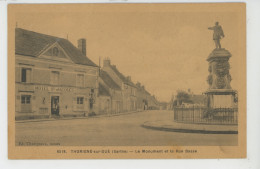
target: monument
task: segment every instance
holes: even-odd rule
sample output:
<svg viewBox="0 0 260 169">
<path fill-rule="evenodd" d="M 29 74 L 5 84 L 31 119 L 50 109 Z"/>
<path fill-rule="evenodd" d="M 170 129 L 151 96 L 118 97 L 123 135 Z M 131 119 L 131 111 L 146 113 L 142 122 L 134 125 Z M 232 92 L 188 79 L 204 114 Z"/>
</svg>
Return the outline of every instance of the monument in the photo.
<svg viewBox="0 0 260 169">
<path fill-rule="evenodd" d="M 232 56 L 230 52 L 224 48 L 221 48 L 220 39 L 224 37 L 224 33 L 221 26 L 220 26 L 218 22 L 216 22 L 214 27 L 207 28 L 214 31 L 213 35 L 213 39 L 215 42 L 216 47 L 210 54 L 207 59 L 209 63 L 209 67 L 208 68 L 209 74 L 207 80 L 209 87 L 207 91 L 205 93 L 207 96 L 207 106 L 209 109 L 228 108 L 234 108 L 235 106 L 235 101 L 236 91 L 232 89 L 230 83 L 232 79 L 229 70 L 230 70 L 229 59 Z"/>
</svg>

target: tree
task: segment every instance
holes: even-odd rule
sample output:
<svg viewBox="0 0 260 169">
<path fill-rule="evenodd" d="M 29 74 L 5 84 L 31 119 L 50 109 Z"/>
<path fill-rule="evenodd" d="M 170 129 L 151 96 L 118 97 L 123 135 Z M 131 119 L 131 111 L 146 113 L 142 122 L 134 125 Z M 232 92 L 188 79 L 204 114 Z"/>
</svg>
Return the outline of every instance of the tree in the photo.
<svg viewBox="0 0 260 169">
<path fill-rule="evenodd" d="M 181 105 L 183 102 L 188 103 L 193 103 L 191 99 L 190 100 L 190 96 L 187 92 L 180 90 L 178 92 L 177 90 L 177 95 L 176 100 L 177 100 L 176 104 Z"/>
</svg>

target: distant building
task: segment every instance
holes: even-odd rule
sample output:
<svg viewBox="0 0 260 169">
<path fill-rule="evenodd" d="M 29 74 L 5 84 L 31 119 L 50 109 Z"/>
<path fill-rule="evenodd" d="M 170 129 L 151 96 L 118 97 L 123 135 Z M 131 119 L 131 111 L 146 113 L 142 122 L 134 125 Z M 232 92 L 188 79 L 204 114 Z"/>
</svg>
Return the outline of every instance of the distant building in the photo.
<svg viewBox="0 0 260 169">
<path fill-rule="evenodd" d="M 96 98 L 98 94 L 98 66 L 91 61 L 86 55 L 86 39 L 79 39 L 78 44 L 79 48 L 77 48 L 70 42 L 66 39 L 60 38 L 18 28 L 15 28 L 15 99 L 16 119 L 31 118 L 38 118 L 56 116 L 83 116 L 92 111 L 97 111 Z"/>
<path fill-rule="evenodd" d="M 148 110 L 148 96 L 149 98 L 147 91 L 143 88 L 145 87 L 140 85 L 142 84 L 139 82 L 136 83 L 137 91 L 137 110 L 140 111 L 144 110 Z"/>
<path fill-rule="evenodd" d="M 111 97 L 109 91 L 110 90 L 103 85 L 104 84 L 99 83 L 99 89 L 98 104 L 98 110 L 97 114 L 110 114 L 111 112 Z"/>
<path fill-rule="evenodd" d="M 160 109 L 160 104 L 158 100 L 156 99 L 154 95 L 150 95 L 149 93 L 148 102 L 148 109 L 152 110 L 156 110 Z"/>
<path fill-rule="evenodd" d="M 176 95 L 172 94 L 172 95 L 167 107 L 168 107 L 168 110 L 173 110 L 174 106 L 174 102 L 176 99 Z"/>
<path fill-rule="evenodd" d="M 180 91 L 176 93 L 178 94 L 172 95 L 170 102 L 168 104 L 168 109 L 174 109 L 175 106 L 180 107 L 178 106 L 187 107 L 202 107 L 206 105 L 207 99 L 205 95 L 201 94 L 195 94 L 189 89 L 186 91 Z M 178 95 L 181 93 L 181 97 L 180 95 L 178 99 Z"/>
<path fill-rule="evenodd" d="M 167 110 L 167 105 L 169 104 L 166 102 L 160 102 L 160 110 Z"/>
<path fill-rule="evenodd" d="M 192 94 L 191 96 L 190 94 L 190 98 L 189 102 L 185 102 L 184 100 L 180 106 L 187 107 L 202 107 L 206 106 L 207 97 L 206 96 L 201 94 L 201 95 L 196 94 Z"/>
<path fill-rule="evenodd" d="M 125 112 L 129 111 L 133 111 L 137 110 L 137 99 L 136 95 L 137 89 L 135 85 L 131 80 L 131 78 L 130 76 L 126 77 L 117 69 L 115 65 L 111 65 L 110 60 L 111 59 L 105 59 L 103 62 L 103 66 L 102 70 L 104 70 L 114 81 L 118 86 L 120 86 L 122 92 L 123 110 Z"/>
<path fill-rule="evenodd" d="M 207 99 L 206 95 L 200 94 L 192 94 L 190 98 L 193 103 L 194 106 L 206 106 Z"/>
<path fill-rule="evenodd" d="M 120 87 L 108 74 L 108 73 L 102 70 L 100 70 L 99 87 L 99 113 L 106 114 L 108 114 L 119 113 L 123 111 L 123 99 L 122 92 Z"/>
<path fill-rule="evenodd" d="M 140 82 L 138 82 L 137 84 L 136 82 L 137 92 L 137 109 L 140 110 L 154 110 L 159 109 L 159 105 L 160 106 L 158 101 L 156 100 L 155 96 L 152 96 L 145 88 L 143 84 L 142 86 Z"/>
</svg>

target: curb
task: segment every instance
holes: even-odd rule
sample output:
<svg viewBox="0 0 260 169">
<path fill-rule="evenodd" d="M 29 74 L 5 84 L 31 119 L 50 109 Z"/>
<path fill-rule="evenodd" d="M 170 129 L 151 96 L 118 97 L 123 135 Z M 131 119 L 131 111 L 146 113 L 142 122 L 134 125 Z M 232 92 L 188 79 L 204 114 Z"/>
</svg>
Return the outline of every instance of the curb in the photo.
<svg viewBox="0 0 260 169">
<path fill-rule="evenodd" d="M 134 113 L 138 113 L 140 111 L 135 111 L 133 112 L 129 112 L 117 114 L 107 115 L 100 115 L 88 117 L 89 116 L 83 117 L 79 117 L 63 118 L 53 118 L 43 119 L 27 120 L 18 120 L 14 122 L 16 123 L 22 123 L 37 122 L 53 121 L 62 120 L 70 120 L 85 119 L 99 118 L 106 117 L 111 117 L 125 115 Z"/>
<path fill-rule="evenodd" d="M 159 130 L 159 131 L 176 132 L 189 133 L 193 133 L 210 134 L 238 134 L 238 131 L 231 130 L 223 131 L 219 131 L 207 130 L 185 129 L 177 128 L 173 128 L 161 127 L 153 126 L 142 124 L 141 126 L 148 129 Z"/>
</svg>

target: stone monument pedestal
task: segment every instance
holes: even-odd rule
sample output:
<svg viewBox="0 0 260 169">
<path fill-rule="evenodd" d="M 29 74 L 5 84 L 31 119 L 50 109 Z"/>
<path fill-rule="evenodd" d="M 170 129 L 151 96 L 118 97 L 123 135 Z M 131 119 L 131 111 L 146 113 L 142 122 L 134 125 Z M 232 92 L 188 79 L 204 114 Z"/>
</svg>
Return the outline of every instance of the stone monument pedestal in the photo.
<svg viewBox="0 0 260 169">
<path fill-rule="evenodd" d="M 209 62 L 209 69 L 208 67 L 209 75 L 207 81 L 209 85 L 209 89 L 205 92 L 208 98 L 207 105 L 209 109 L 228 108 L 234 108 L 235 106 L 235 99 L 236 91 L 231 89 L 230 83 L 232 79 L 230 74 L 229 71 L 230 67 L 229 63 L 229 59 L 231 55 L 229 51 L 223 48 L 219 49 L 214 49 L 206 60 Z"/>
<path fill-rule="evenodd" d="M 204 93 L 207 95 L 207 107 L 211 109 L 226 108 L 235 108 L 235 99 L 236 91 L 234 90 L 229 89 L 227 90 L 218 89 L 214 90 L 209 90 Z"/>
</svg>

